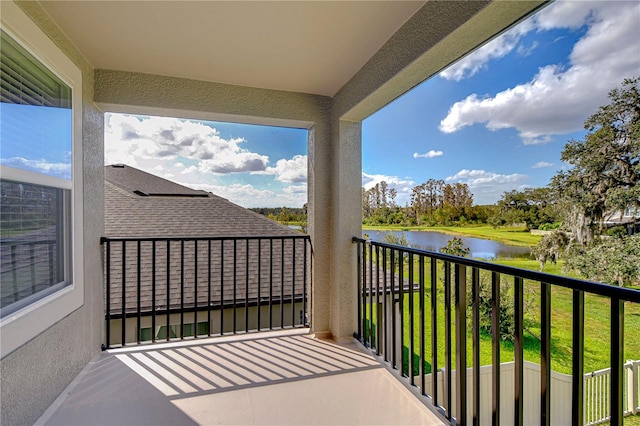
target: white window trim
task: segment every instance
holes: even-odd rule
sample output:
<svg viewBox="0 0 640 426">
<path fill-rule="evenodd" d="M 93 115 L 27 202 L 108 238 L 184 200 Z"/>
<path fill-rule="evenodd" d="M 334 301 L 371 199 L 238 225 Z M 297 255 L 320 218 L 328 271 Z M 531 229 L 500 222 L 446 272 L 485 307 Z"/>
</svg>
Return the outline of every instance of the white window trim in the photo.
<svg viewBox="0 0 640 426">
<path fill-rule="evenodd" d="M 55 324 L 82 306 L 84 301 L 83 234 L 82 133 L 82 72 L 13 1 L 3 0 L 1 5 L 2 11 L 0 20 L 2 29 L 64 81 L 72 90 L 72 139 L 72 196 L 71 239 L 73 244 L 72 253 L 72 279 L 70 285 L 27 306 L 0 320 L 0 359 L 11 353 Z"/>
</svg>

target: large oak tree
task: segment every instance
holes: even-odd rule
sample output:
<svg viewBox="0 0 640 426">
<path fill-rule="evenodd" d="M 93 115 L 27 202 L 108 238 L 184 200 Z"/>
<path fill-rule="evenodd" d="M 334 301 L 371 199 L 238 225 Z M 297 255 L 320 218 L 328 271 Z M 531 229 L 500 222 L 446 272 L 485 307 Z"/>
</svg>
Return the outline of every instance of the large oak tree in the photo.
<svg viewBox="0 0 640 426">
<path fill-rule="evenodd" d="M 613 90 L 609 93 L 610 103 L 602 107 L 585 122 L 585 128 L 588 132 L 582 140 L 572 140 L 565 145 L 561 155 L 562 160 L 573 166 L 570 170 L 558 173 L 552 180 L 551 185 L 565 202 L 568 223 L 579 243 L 588 243 L 601 231 L 605 214 L 640 206 L 640 77 L 624 80 L 621 87 Z"/>
</svg>

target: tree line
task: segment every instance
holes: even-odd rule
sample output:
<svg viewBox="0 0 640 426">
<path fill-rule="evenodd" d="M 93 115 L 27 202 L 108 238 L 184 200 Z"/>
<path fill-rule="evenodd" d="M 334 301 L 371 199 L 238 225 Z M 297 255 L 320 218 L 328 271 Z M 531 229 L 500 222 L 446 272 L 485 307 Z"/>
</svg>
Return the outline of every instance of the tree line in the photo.
<svg viewBox="0 0 640 426">
<path fill-rule="evenodd" d="M 394 188 L 390 188 L 386 181 L 379 182 L 368 190 L 362 187 L 363 224 L 372 225 L 424 225 L 428 226 L 443 225 L 463 225 L 471 223 L 485 223 L 493 209 L 491 206 L 473 206 L 473 196 L 467 184 L 461 183 L 448 184 L 441 180 L 431 179 L 412 188 L 410 202 L 403 206 L 399 206 L 396 202 L 397 192 Z"/>
</svg>

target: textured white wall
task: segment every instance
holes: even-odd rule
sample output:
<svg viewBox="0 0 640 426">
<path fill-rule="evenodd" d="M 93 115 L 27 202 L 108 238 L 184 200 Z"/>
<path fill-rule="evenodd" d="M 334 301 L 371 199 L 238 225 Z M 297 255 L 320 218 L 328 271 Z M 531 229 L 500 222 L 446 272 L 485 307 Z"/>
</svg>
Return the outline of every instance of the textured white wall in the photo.
<svg viewBox="0 0 640 426">
<path fill-rule="evenodd" d="M 1 425 L 32 424 L 57 397 L 93 356 L 99 353 L 104 325 L 103 317 L 102 264 L 99 240 L 104 230 L 103 209 L 103 115 L 93 103 L 93 71 L 69 41 L 50 20 L 36 2 L 19 2 L 19 6 L 62 50 L 82 70 L 83 82 L 83 112 L 84 249 L 84 305 L 49 329 L 4 358 L 0 362 L 0 375 L 2 379 L 0 398 Z"/>
</svg>

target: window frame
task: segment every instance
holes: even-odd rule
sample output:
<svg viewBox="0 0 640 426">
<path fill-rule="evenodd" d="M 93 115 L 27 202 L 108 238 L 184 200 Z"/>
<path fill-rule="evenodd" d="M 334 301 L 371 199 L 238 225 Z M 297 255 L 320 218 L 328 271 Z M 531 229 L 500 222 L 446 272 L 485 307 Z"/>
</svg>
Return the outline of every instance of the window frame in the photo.
<svg viewBox="0 0 640 426">
<path fill-rule="evenodd" d="M 69 283 L 61 289 L 36 300 L 32 303 L 13 312 L 0 319 L 0 360 L 48 329 L 82 306 L 84 302 L 83 235 L 82 124 L 82 72 L 46 34 L 12 1 L 2 1 L 2 13 L 0 17 L 1 28 L 50 71 L 56 75 L 72 89 L 72 165 L 71 182 L 60 178 L 60 187 L 71 189 L 71 205 L 69 214 L 63 216 L 70 219 L 70 226 L 67 232 L 67 240 L 71 245 L 69 259 L 65 258 L 65 263 L 71 262 L 70 270 L 64 274 L 69 277 Z M 13 168 L 0 166 L 3 178 L 37 184 L 43 184 L 42 176 L 36 173 Z M 52 177 L 45 177 L 50 187 Z"/>
</svg>

